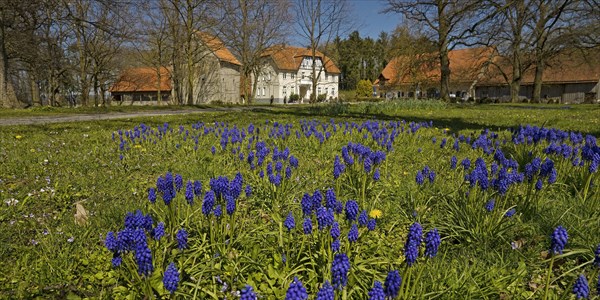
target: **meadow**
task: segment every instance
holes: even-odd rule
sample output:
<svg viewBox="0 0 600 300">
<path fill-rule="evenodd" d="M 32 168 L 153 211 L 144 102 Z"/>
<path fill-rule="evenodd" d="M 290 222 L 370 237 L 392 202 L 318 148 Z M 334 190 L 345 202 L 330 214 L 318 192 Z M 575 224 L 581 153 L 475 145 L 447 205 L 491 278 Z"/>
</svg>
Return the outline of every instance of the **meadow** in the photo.
<svg viewBox="0 0 600 300">
<path fill-rule="evenodd" d="M 242 299 L 552 299 L 599 298 L 600 288 L 600 149 L 596 140 L 600 135 L 600 107 L 591 105 L 559 106 L 505 105 L 459 106 L 429 101 L 276 107 L 252 107 L 243 111 L 223 111 L 184 115 L 22 126 L 0 126 L 0 282 L 0 298 L 135 299 L 151 298 Z M 16 111 L 0 110 L 0 117 L 61 116 L 92 110 L 36 109 Z M 105 111 L 129 111 L 135 108 L 118 108 Z"/>
</svg>

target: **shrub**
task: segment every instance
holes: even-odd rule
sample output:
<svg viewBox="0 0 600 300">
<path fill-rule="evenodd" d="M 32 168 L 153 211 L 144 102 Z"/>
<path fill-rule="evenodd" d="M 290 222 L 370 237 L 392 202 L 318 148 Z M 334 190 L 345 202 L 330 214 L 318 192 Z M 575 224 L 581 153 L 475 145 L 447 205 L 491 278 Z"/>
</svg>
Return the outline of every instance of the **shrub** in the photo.
<svg viewBox="0 0 600 300">
<path fill-rule="evenodd" d="M 368 97 L 372 96 L 372 90 L 373 92 L 372 86 L 372 82 L 369 80 L 361 80 L 357 83 L 356 92 L 357 96 L 360 97 Z"/>
</svg>

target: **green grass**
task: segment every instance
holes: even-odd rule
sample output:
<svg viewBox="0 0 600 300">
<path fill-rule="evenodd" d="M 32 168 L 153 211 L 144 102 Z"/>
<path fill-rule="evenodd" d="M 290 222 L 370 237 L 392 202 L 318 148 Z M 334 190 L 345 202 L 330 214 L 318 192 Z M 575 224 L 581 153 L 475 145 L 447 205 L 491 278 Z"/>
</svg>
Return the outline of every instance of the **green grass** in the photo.
<svg viewBox="0 0 600 300">
<path fill-rule="evenodd" d="M 403 277 L 402 298 L 464 299 L 535 298 L 568 299 L 575 278 L 583 272 L 594 290 L 599 270 L 592 265 L 600 231 L 598 173 L 589 178 L 586 168 L 573 168 L 570 161 L 542 153 L 547 143 L 534 146 L 503 144 L 500 149 L 523 165 L 535 156 L 553 158 L 558 172 L 557 182 L 536 192 L 527 184 L 511 187 L 504 197 L 492 191 L 469 190 L 461 167 L 451 171 L 449 161 L 453 154 L 459 159 L 484 157 L 489 167 L 493 158 L 462 143 L 458 152 L 452 149 L 455 133 L 476 136 L 485 128 L 498 132 L 498 140 L 511 139 L 508 129 L 527 124 L 578 131 L 599 136 L 600 107 L 591 105 L 574 106 L 488 105 L 461 106 L 419 101 L 409 102 L 275 106 L 254 106 L 243 112 L 207 112 L 203 114 L 149 117 L 107 121 L 63 123 L 47 125 L 0 127 L 0 269 L 0 298 L 142 298 L 142 294 L 167 295 L 162 285 L 162 270 L 172 260 L 182 272 L 182 282 L 175 296 L 185 298 L 220 299 L 250 283 L 264 299 L 282 299 L 292 278 L 298 275 L 313 298 L 323 281 L 330 280 L 331 255 L 329 233 L 303 236 L 300 200 L 304 194 L 334 188 L 338 200 L 356 199 L 363 209 L 379 209 L 384 213 L 373 233 L 361 227 L 359 241 L 351 246 L 346 238 L 350 225 L 340 218 L 342 249 L 352 259 L 348 287 L 344 290 L 348 299 L 364 299 L 374 280 L 384 281 L 388 270 L 398 269 Z M 381 181 L 375 182 L 356 165 L 337 180 L 332 179 L 333 159 L 349 141 L 358 142 L 380 151 L 384 149 L 361 133 L 343 134 L 343 126 L 321 144 L 315 136 L 295 138 L 305 119 L 328 123 L 332 118 L 337 122 L 363 122 L 367 120 L 433 122 L 433 127 L 399 135 L 381 167 Z M 260 139 L 281 150 L 287 147 L 300 163 L 289 181 L 276 188 L 229 150 L 222 152 L 214 133 L 200 136 L 197 151 L 193 139 L 178 134 L 180 124 L 192 135 L 197 132 L 190 126 L 200 121 L 213 128 L 215 121 L 246 128 L 251 122 L 260 128 Z M 169 209 L 163 204 L 150 205 L 146 192 L 168 171 L 182 175 L 185 181 L 199 179 L 207 191 L 209 179 L 241 173 L 253 189 L 251 197 L 240 196 L 234 216 L 212 224 L 199 212 L 203 199 L 196 199 L 192 210 L 180 192 Z M 103 246 L 107 231 L 121 231 L 125 214 L 139 209 L 166 223 L 171 235 L 181 226 L 189 230 L 191 247 L 181 253 L 170 235 L 157 244 L 151 241 L 155 270 L 151 279 L 140 280 L 131 255 L 124 255 L 122 268 L 111 268 L 112 253 Z M 421 256 L 414 267 L 406 267 L 403 251 L 409 225 L 418 220 L 426 231 L 438 227 L 443 240 L 438 257 L 428 260 Z M 175 130 L 159 141 L 137 143 L 125 152 L 111 136 L 119 130 L 130 130 L 143 123 L 155 129 L 166 122 Z M 549 276 L 549 236 L 557 225 L 566 226 L 570 238 L 564 255 L 556 258 Z M 0 117 L 53 116 L 99 112 L 89 109 L 0 110 Z M 416 185 L 414 175 L 426 165 L 437 172 L 435 184 Z M 274 122 L 292 125 L 289 138 L 283 139 L 268 137 Z M 104 108 L 101 113 L 177 109 L 181 107 Z M 281 224 L 290 211 L 295 215 L 297 231 L 291 235 Z M 84 226 L 75 223 L 76 202 L 90 214 Z M 496 198 L 496 209 L 487 214 L 482 206 L 491 198 Z M 503 217 L 505 211 L 516 206 L 517 214 L 511 218 Z M 229 285 L 224 293 L 215 275 Z M 443 138 L 449 139 L 445 149 L 438 146 Z M 544 285 L 548 279 L 552 283 L 546 294 Z M 240 150 L 247 154 L 247 138 Z M 210 147 L 217 147 L 217 154 L 211 154 Z M 313 231 L 318 229 L 313 218 Z M 192 111 L 199 107 L 183 107 Z"/>
</svg>

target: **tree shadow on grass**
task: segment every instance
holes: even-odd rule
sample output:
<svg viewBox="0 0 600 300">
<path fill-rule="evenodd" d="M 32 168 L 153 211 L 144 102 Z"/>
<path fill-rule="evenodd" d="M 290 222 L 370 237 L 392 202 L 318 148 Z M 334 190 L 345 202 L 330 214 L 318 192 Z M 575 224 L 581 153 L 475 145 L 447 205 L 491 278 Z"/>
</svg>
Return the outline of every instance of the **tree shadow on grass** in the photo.
<svg viewBox="0 0 600 300">
<path fill-rule="evenodd" d="M 389 115 L 382 113 L 371 113 L 345 112 L 339 113 L 327 108 L 323 106 L 316 106 L 312 107 L 300 107 L 254 108 L 249 111 L 275 116 L 290 115 L 307 118 L 321 117 L 342 118 L 349 118 L 359 120 L 373 120 L 373 119 L 385 121 L 398 120 L 404 120 L 408 122 L 416 122 L 416 123 L 433 121 L 434 126 L 440 128 L 450 128 L 453 132 L 464 131 L 480 131 L 486 129 L 497 131 L 501 131 L 515 129 L 528 123 L 515 124 L 514 126 L 481 124 L 480 123 L 469 121 L 465 118 L 459 117 L 452 117 L 444 116 L 443 110 L 438 110 L 439 114 L 427 118 L 418 116 L 400 116 Z M 590 134 L 596 136 L 600 136 L 600 129 L 592 128 L 586 128 L 589 130 L 581 131 L 584 134 Z M 544 125 L 536 125 L 540 127 Z"/>
</svg>

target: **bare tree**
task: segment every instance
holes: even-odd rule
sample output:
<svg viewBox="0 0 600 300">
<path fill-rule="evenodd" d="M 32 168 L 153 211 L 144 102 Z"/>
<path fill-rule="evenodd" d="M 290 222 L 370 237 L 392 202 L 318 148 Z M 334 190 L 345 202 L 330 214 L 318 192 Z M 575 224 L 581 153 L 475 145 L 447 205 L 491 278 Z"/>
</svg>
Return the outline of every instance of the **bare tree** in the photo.
<svg viewBox="0 0 600 300">
<path fill-rule="evenodd" d="M 171 76 L 173 81 L 174 95 L 176 103 L 181 104 L 185 103 L 190 105 L 194 104 L 199 97 L 202 90 L 197 87 L 203 75 L 198 73 L 201 68 L 200 64 L 211 52 L 204 46 L 199 43 L 198 33 L 208 32 L 215 27 L 218 21 L 214 16 L 215 1 L 209 0 L 160 0 L 161 9 L 166 18 L 169 35 L 168 43 L 171 59 L 172 71 Z"/>
<path fill-rule="evenodd" d="M 307 47 L 311 50 L 312 66 L 311 76 L 312 86 L 312 93 L 310 99 L 311 103 L 316 102 L 317 96 L 317 84 L 325 66 L 328 62 L 323 60 L 318 68 L 317 65 L 317 51 L 319 47 L 326 48 L 334 38 L 343 34 L 350 28 L 352 22 L 350 18 L 348 1 L 326 0 L 296 0 L 295 4 L 296 18 L 298 20 L 297 31 L 300 36 L 308 43 Z"/>
<path fill-rule="evenodd" d="M 571 0 L 564 0 L 560 1 L 552 0 L 538 0 L 531 3 L 534 8 L 534 21 L 533 36 L 535 73 L 533 94 L 532 98 L 533 102 L 540 102 L 541 98 L 542 83 L 542 78 L 544 70 L 548 61 L 562 51 L 568 38 L 566 28 L 577 26 L 575 23 L 571 23 L 566 18 L 573 18 L 577 22 L 579 21 L 578 14 L 574 13 L 575 5 L 577 1 Z"/>
<path fill-rule="evenodd" d="M 250 104 L 253 100 L 257 82 L 253 82 L 252 90 L 248 88 L 251 77 L 257 78 L 260 71 L 260 65 L 261 57 L 268 48 L 284 41 L 289 32 L 286 25 L 291 18 L 289 11 L 289 2 L 284 0 L 223 0 L 219 5 L 220 14 L 223 20 L 222 25 L 218 27 L 219 35 L 239 59 L 241 63 L 241 77 L 242 95 Z"/>
<path fill-rule="evenodd" d="M 441 73 L 440 82 L 440 91 L 442 99 L 449 100 L 449 85 L 451 73 L 450 68 L 450 63 L 448 56 L 449 51 L 458 45 L 473 45 L 481 42 L 477 38 L 479 33 L 477 28 L 494 17 L 497 11 L 490 10 L 488 6 L 483 5 L 481 1 L 477 0 L 466 0 L 462 1 L 446 0 L 387 0 L 388 5 L 384 12 L 393 12 L 402 14 L 407 19 L 426 25 L 426 27 L 436 42 L 439 57 Z"/>
</svg>

